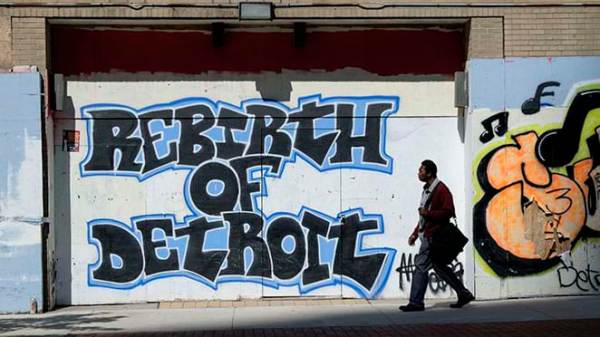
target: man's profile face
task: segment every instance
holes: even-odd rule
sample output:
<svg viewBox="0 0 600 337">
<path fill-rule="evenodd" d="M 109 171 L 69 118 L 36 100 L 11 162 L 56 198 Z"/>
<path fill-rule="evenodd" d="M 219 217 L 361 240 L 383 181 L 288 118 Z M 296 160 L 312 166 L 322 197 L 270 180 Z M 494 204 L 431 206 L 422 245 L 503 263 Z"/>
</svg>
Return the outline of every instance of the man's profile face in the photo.
<svg viewBox="0 0 600 337">
<path fill-rule="evenodd" d="M 423 182 L 427 182 L 431 176 L 431 174 L 427 172 L 425 167 L 422 164 L 419 168 L 418 175 L 418 179 Z"/>
</svg>

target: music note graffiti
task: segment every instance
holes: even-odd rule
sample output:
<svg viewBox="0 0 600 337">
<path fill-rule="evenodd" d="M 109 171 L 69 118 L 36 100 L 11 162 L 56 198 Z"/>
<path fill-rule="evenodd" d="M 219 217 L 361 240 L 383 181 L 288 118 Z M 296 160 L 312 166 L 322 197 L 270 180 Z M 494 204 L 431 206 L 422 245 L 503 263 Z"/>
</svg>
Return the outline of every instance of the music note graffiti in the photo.
<svg viewBox="0 0 600 337">
<path fill-rule="evenodd" d="M 544 89 L 551 87 L 556 87 L 560 86 L 560 82 L 551 81 L 547 81 L 549 82 L 544 82 L 539 85 L 536 90 L 534 97 L 528 99 L 523 102 L 521 109 L 522 113 L 527 115 L 534 114 L 540 111 L 541 103 L 541 97 L 550 96 L 555 96 L 553 91 L 544 92 Z"/>
<path fill-rule="evenodd" d="M 484 130 L 481 134 L 479 138 L 482 143 L 486 143 L 494 138 L 494 133 L 498 136 L 503 136 L 507 132 L 508 128 L 508 120 L 509 112 L 505 111 L 491 116 L 481 122 L 484 128 Z M 493 125 L 496 121 L 498 123 L 494 128 Z"/>
</svg>

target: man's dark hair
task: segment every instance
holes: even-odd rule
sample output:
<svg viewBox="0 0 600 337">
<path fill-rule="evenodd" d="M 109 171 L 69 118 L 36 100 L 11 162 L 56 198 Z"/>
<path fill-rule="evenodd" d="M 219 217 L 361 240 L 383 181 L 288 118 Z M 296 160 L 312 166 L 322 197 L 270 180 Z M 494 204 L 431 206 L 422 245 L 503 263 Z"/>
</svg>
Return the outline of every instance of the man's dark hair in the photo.
<svg viewBox="0 0 600 337">
<path fill-rule="evenodd" d="M 424 160 L 421 164 L 425 169 L 426 172 L 431 174 L 433 177 L 437 177 L 437 167 L 435 163 L 431 160 Z"/>
</svg>

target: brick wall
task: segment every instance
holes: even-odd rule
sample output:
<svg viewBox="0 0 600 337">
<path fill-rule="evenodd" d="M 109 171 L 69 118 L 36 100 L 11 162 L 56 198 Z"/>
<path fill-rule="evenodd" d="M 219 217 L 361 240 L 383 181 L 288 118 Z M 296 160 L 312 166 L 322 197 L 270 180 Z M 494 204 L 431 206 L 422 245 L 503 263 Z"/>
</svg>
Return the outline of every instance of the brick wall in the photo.
<svg viewBox="0 0 600 337">
<path fill-rule="evenodd" d="M 360 1 L 361 6 L 318 6 L 324 4 L 339 4 L 343 1 L 331 0 L 311 0 L 289 1 L 275 1 L 275 18 L 270 24 L 286 24 L 300 20 L 315 24 L 330 24 L 337 21 L 341 26 L 360 23 L 379 24 L 435 24 L 452 22 L 468 25 L 469 29 L 468 58 L 592 55 L 600 55 L 600 0 L 585 0 L 586 6 L 495 6 L 491 4 L 506 3 L 510 1 L 498 0 L 463 1 L 463 3 L 479 3 L 477 6 L 443 5 L 454 1 L 422 1 L 423 6 L 401 5 L 415 1 Z M 18 64 L 33 64 L 46 68 L 46 47 L 45 19 L 101 18 L 97 23 L 107 23 L 109 18 L 122 19 L 148 19 L 151 24 L 163 19 L 194 19 L 209 22 L 217 20 L 239 24 L 237 5 L 238 1 L 203 0 L 199 1 L 179 0 L 139 0 L 137 6 L 129 5 L 130 1 L 120 0 L 95 1 L 94 3 L 109 3 L 117 6 L 81 6 L 87 1 L 77 0 L 53 0 L 54 6 L 43 5 L 48 1 L 31 0 L 29 6 L 10 6 L 0 7 L 0 48 L 0 68 Z M 519 1 L 520 4 L 532 4 L 557 3 L 548 0 Z M 169 3 L 184 4 L 194 3 L 193 7 L 169 7 L 161 6 Z M 312 6 L 293 6 L 310 3 Z M 429 6 L 425 4 L 441 4 L 438 6 Z"/>
<path fill-rule="evenodd" d="M 474 58 L 496 58 L 504 56 L 504 42 L 503 19 L 502 17 L 476 17 L 470 19 L 469 30 L 468 47 L 467 56 L 469 59 Z"/>
<path fill-rule="evenodd" d="M 46 20 L 42 17 L 12 17 L 12 47 L 13 63 L 16 65 L 35 65 L 42 69 L 46 68 L 47 57 L 46 48 L 47 42 L 46 35 Z"/>
<path fill-rule="evenodd" d="M 13 63 L 12 61 L 11 34 L 11 18 L 6 16 L 4 17 L 0 17 L 0 69 L 6 69 L 10 68 Z"/>
<path fill-rule="evenodd" d="M 448 4 L 465 4 L 474 5 L 485 4 L 489 5 L 500 4 L 557 4 L 562 5 L 566 4 L 595 3 L 600 3 L 600 0 L 588 0 L 584 1 L 570 0 L 521 0 L 517 1 L 511 0 L 421 0 L 362 0 L 358 1 L 336 0 L 272 0 L 268 1 L 260 0 L 254 0 L 251 2 L 270 2 L 276 5 L 310 4 L 319 5 L 349 4 L 354 3 L 366 4 L 372 7 L 387 5 L 395 5 L 402 4 L 406 5 L 423 4 L 429 5 Z M 241 2 L 248 2 L 248 0 L 138 0 L 134 1 L 130 0 L 33 0 L 8 0 L 3 3 L 49 4 L 70 5 L 95 4 L 127 5 L 134 4 L 135 7 L 146 5 L 167 5 L 171 4 L 186 5 L 235 5 Z"/>
<path fill-rule="evenodd" d="M 554 8 L 530 9 L 524 11 L 511 10 L 505 17 L 505 46 L 506 56 L 562 56 L 585 55 L 600 55 L 600 7 L 571 7 L 561 8 Z"/>
</svg>

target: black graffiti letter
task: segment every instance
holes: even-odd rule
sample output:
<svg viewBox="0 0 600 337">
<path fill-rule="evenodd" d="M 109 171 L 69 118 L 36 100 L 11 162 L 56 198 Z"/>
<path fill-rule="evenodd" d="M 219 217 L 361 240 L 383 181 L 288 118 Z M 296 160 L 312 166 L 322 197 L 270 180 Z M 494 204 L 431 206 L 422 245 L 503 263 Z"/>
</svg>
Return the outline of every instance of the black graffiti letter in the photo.
<svg viewBox="0 0 600 337">
<path fill-rule="evenodd" d="M 252 194 L 261 190 L 260 183 L 256 182 L 248 183 L 248 169 L 254 167 L 269 167 L 271 172 L 276 172 L 279 170 L 279 166 L 281 162 L 281 158 L 267 155 L 252 155 L 231 160 L 230 162 L 238 177 L 240 185 L 240 200 L 241 210 L 246 211 L 253 211 L 252 198 Z"/>
<path fill-rule="evenodd" d="M 290 155 L 291 151 L 291 138 L 287 133 L 278 131 L 286 122 L 287 118 L 286 114 L 282 111 L 274 107 L 262 105 L 252 105 L 247 108 L 247 113 L 255 116 L 251 136 L 250 144 L 245 154 L 257 154 L 266 152 L 266 139 L 271 138 L 271 145 L 268 153 L 286 157 Z M 270 121 L 269 124 L 266 123 L 267 117 Z"/>
<path fill-rule="evenodd" d="M 179 164 L 186 165 L 196 166 L 204 162 L 213 158 L 215 154 L 215 145 L 211 139 L 201 134 L 215 125 L 214 115 L 208 106 L 200 104 L 181 108 L 176 110 L 175 114 L 176 118 L 181 124 L 181 136 L 179 146 Z M 197 119 L 198 114 L 202 117 L 198 123 Z"/>
<path fill-rule="evenodd" d="M 165 240 L 153 241 L 153 233 L 156 228 L 163 231 L 167 237 L 173 237 L 173 224 L 171 219 L 149 219 L 136 222 L 136 228 L 142 233 L 145 262 L 145 271 L 146 275 L 150 275 L 166 271 L 177 270 L 179 269 L 178 260 L 178 254 L 176 249 L 169 249 L 168 258 L 164 259 L 159 258 L 156 254 L 156 249 L 162 247 L 168 246 Z"/>
<path fill-rule="evenodd" d="M 218 215 L 224 211 L 232 211 L 237 202 L 239 193 L 238 180 L 234 171 L 226 165 L 216 162 L 209 162 L 200 166 L 194 172 L 189 185 L 189 194 L 193 203 L 198 210 L 210 215 Z M 208 186 L 213 180 L 222 183 L 222 191 L 216 195 L 211 195 L 208 191 Z"/>
<path fill-rule="evenodd" d="M 320 264 L 319 253 L 319 246 L 318 235 L 326 238 L 330 223 L 326 220 L 319 217 L 307 211 L 304 214 L 302 220 L 302 226 L 309 229 L 309 232 L 307 237 L 308 241 L 308 267 L 303 271 L 302 280 L 305 285 L 311 284 L 322 280 L 329 279 L 329 267 L 325 264 Z"/>
<path fill-rule="evenodd" d="M 352 162 L 352 149 L 356 147 L 363 147 L 363 152 L 362 161 L 380 164 L 387 164 L 387 161 L 381 156 L 380 149 L 380 143 L 381 115 L 393 106 L 388 103 L 381 103 L 368 105 L 365 132 L 365 136 L 352 136 L 353 126 L 354 105 L 342 104 L 338 105 L 336 123 L 341 135 L 336 139 L 336 152 L 330 161 L 333 163 L 347 163 Z"/>
<path fill-rule="evenodd" d="M 296 136 L 294 146 L 296 149 L 305 154 L 320 165 L 322 165 L 330 148 L 338 134 L 336 130 L 316 138 L 314 136 L 315 131 L 314 124 L 314 120 L 333 113 L 334 111 L 334 105 L 326 105 L 317 107 L 315 102 L 303 105 L 301 111 L 290 115 L 289 118 L 290 122 L 298 122 L 298 127 L 296 131 Z"/>
<path fill-rule="evenodd" d="M 268 254 L 267 246 L 263 239 L 259 236 L 263 227 L 263 220 L 259 215 L 248 212 L 229 212 L 223 214 L 223 218 L 230 224 L 229 239 L 229 254 L 227 258 L 227 268 L 221 271 L 220 275 L 235 275 L 258 276 L 271 278 L 272 274 L 271 263 Z M 245 274 L 244 251 L 247 247 L 251 248 L 253 257 L 251 266 Z M 244 230 L 247 225 L 248 230 Z"/>
<path fill-rule="evenodd" d="M 124 110 L 100 110 L 89 112 L 93 119 L 92 139 L 93 145 L 91 149 L 92 153 L 90 160 L 84 166 L 85 171 L 111 171 L 115 169 L 114 155 L 117 150 L 120 152 L 121 156 L 118 166 L 118 171 L 123 171 L 140 172 L 142 165 L 134 162 L 139 152 L 142 144 L 142 140 L 131 136 L 136 130 L 138 126 L 138 120 L 135 114 Z"/>
<path fill-rule="evenodd" d="M 281 217 L 273 221 L 269 226 L 267 233 L 267 240 L 273 263 L 273 272 L 279 279 L 286 280 L 295 277 L 302 269 L 304 265 L 306 250 L 306 245 L 302 229 L 297 221 L 291 218 L 285 217 Z M 288 254 L 282 247 L 283 240 L 289 236 L 293 237 L 295 243 L 293 251 Z"/>
<path fill-rule="evenodd" d="M 185 257 L 184 268 L 189 271 L 193 272 L 206 278 L 211 281 L 214 281 L 220 269 L 227 254 L 227 251 L 221 251 L 217 250 L 211 251 L 203 251 L 206 232 L 213 229 L 223 227 L 222 221 L 208 222 L 204 217 L 190 222 L 188 227 L 177 229 L 176 232 L 177 236 L 189 235 L 189 240 Z"/>
<path fill-rule="evenodd" d="M 570 105 L 562 128 L 550 130 L 541 135 L 537 143 L 537 149 L 536 153 L 539 160 L 548 167 L 559 167 L 568 164 L 574 157 L 578 151 L 582 130 L 584 126 L 587 115 L 592 111 L 600 107 L 600 90 L 586 90 L 576 94 Z"/>
<path fill-rule="evenodd" d="M 241 156 L 246 146 L 246 144 L 235 142 L 232 130 L 243 130 L 246 128 L 247 120 L 247 116 L 237 112 L 222 107 L 219 114 L 217 125 L 224 128 L 225 142 L 217 143 L 217 158 L 228 159 Z"/>
<path fill-rule="evenodd" d="M 593 216 L 596 212 L 600 206 L 600 201 L 598 197 L 600 194 L 600 189 L 595 186 L 600 186 L 600 177 L 597 173 L 594 177 L 590 177 L 586 179 L 585 184 L 588 188 L 590 192 L 588 194 L 588 206 L 589 214 Z M 600 137 L 596 134 L 589 137 L 586 141 L 588 146 L 589 152 L 592 158 L 592 167 L 595 168 L 600 166 Z M 600 129 L 596 129 L 596 132 L 600 131 Z"/>
<path fill-rule="evenodd" d="M 142 136 L 144 140 L 144 146 L 143 148 L 145 161 L 143 171 L 145 173 L 166 164 L 177 161 L 177 145 L 173 142 L 169 144 L 169 154 L 160 159 L 158 158 L 154 142 L 162 139 L 162 134 L 152 134 L 149 125 L 152 121 L 158 120 L 162 120 L 166 126 L 172 125 L 172 110 L 161 110 L 157 111 L 151 111 L 140 115 L 140 127 Z"/>
<path fill-rule="evenodd" d="M 119 283 L 126 283 L 137 279 L 142 272 L 143 268 L 143 257 L 141 248 L 139 243 L 135 236 L 128 231 L 117 226 L 108 224 L 100 224 L 91 226 L 91 236 L 100 242 L 101 250 L 101 265 L 93 271 L 93 279 Z M 122 264 L 118 267 L 113 266 L 111 258 L 111 254 L 117 256 L 121 259 Z"/>
<path fill-rule="evenodd" d="M 342 220 L 342 225 L 330 228 L 329 238 L 339 238 L 336 248 L 334 267 L 334 273 L 342 276 L 346 276 L 354 280 L 370 291 L 371 290 L 377 278 L 386 257 L 385 253 L 374 254 L 370 254 L 362 256 L 355 256 L 357 240 L 357 236 L 359 232 L 378 228 L 378 224 L 376 220 L 361 221 L 358 214 L 353 214 Z"/>
</svg>

